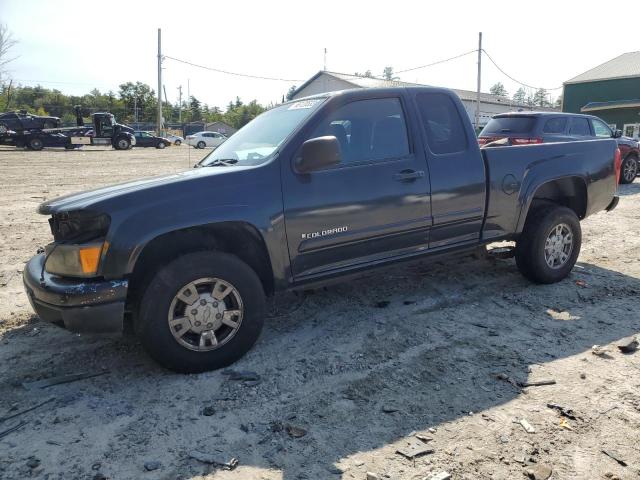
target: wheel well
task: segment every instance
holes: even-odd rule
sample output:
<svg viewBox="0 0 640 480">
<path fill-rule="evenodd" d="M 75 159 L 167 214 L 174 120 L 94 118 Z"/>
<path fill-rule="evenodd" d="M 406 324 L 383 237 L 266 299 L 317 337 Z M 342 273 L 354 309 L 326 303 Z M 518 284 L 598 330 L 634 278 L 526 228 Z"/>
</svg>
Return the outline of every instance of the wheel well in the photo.
<svg viewBox="0 0 640 480">
<path fill-rule="evenodd" d="M 636 160 L 640 159 L 639 158 L 638 153 L 634 151 L 630 151 L 624 158 L 624 160 L 625 160 L 632 157 L 637 159 Z"/>
<path fill-rule="evenodd" d="M 561 205 L 569 208 L 574 211 L 579 219 L 583 219 L 586 215 L 587 203 L 587 190 L 584 180 L 578 177 L 566 177 L 545 183 L 537 189 L 531 203 L 527 217 L 535 210 L 541 206 L 552 204 Z"/>
<path fill-rule="evenodd" d="M 257 274 L 260 279 L 266 294 L 271 294 L 274 290 L 274 285 L 272 269 L 267 250 L 263 240 L 256 228 L 248 224 L 240 222 L 224 222 L 216 224 L 205 225 L 178 230 L 158 236 L 145 245 L 136 262 L 129 281 L 128 304 L 128 310 L 133 311 L 144 291 L 144 285 L 147 285 L 159 267 L 188 252 L 208 250 L 217 250 L 235 255 L 250 266 Z"/>
</svg>

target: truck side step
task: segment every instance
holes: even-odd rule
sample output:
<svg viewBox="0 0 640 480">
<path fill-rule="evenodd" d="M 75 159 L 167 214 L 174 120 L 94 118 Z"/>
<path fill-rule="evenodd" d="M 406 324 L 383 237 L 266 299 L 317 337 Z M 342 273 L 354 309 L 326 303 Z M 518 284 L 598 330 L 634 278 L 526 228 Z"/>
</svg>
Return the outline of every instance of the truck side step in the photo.
<svg viewBox="0 0 640 480">
<path fill-rule="evenodd" d="M 487 254 L 490 258 L 505 259 L 513 258 L 515 255 L 515 246 L 508 246 L 506 247 L 498 247 L 487 249 Z"/>
</svg>

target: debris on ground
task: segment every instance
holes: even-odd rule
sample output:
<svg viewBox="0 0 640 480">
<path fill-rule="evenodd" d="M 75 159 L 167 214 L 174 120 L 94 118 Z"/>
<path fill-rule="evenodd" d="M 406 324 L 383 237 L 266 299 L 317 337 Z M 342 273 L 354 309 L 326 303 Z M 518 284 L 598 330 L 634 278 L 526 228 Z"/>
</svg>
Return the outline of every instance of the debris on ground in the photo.
<svg viewBox="0 0 640 480">
<path fill-rule="evenodd" d="M 522 387 L 531 387 L 540 386 L 555 385 L 556 381 L 552 379 L 545 379 L 547 380 L 533 381 L 523 382 L 519 384 Z"/>
<path fill-rule="evenodd" d="M 546 480 L 550 477 L 553 472 L 552 468 L 546 465 L 541 464 L 529 467 L 525 470 L 525 474 L 532 480 Z"/>
<path fill-rule="evenodd" d="M 30 390 L 34 390 L 47 388 L 56 385 L 68 383 L 99 376 L 109 373 L 108 369 L 98 372 L 86 372 L 75 374 L 69 374 L 31 382 L 25 382 L 22 384 L 25 389 Z"/>
<path fill-rule="evenodd" d="M 37 468 L 40 464 L 41 462 L 38 458 L 34 457 L 30 457 L 27 461 L 26 464 L 29 468 L 33 469 Z"/>
<path fill-rule="evenodd" d="M 547 407 L 551 409 L 553 409 L 559 412 L 561 416 L 566 417 L 572 420 L 577 420 L 577 418 L 573 409 L 565 407 L 555 403 L 547 403 Z"/>
<path fill-rule="evenodd" d="M 303 437 L 307 434 L 307 430 L 303 429 L 303 428 L 288 424 L 284 427 L 288 435 L 293 438 L 299 438 Z"/>
<path fill-rule="evenodd" d="M 563 417 L 560 419 L 559 426 L 562 428 L 569 430 L 573 430 L 573 426 L 572 428 L 565 417 Z"/>
<path fill-rule="evenodd" d="M 513 379 L 507 375 L 503 373 L 499 373 L 496 378 L 500 380 L 504 381 L 510 384 L 516 388 L 520 389 L 520 385 L 519 382 Z"/>
<path fill-rule="evenodd" d="M 382 408 L 382 412 L 387 413 L 391 413 L 398 412 L 399 410 L 399 408 L 393 405 L 383 405 Z"/>
<path fill-rule="evenodd" d="M 452 478 L 450 474 L 448 472 L 444 471 L 429 477 L 428 478 L 427 480 L 449 480 Z"/>
<path fill-rule="evenodd" d="M 375 307 L 378 308 L 385 308 L 389 306 L 390 305 L 390 301 L 389 301 L 383 300 L 385 301 L 379 301 L 374 304 Z"/>
<path fill-rule="evenodd" d="M 523 427 L 526 432 L 531 434 L 536 432 L 534 427 L 524 418 L 521 419 L 515 422 L 519 424 Z"/>
<path fill-rule="evenodd" d="M 24 426 L 28 422 L 22 421 L 20 422 L 14 426 L 7 429 L 3 431 L 0 431 L 0 438 L 2 438 L 11 433 L 19 429 Z"/>
<path fill-rule="evenodd" d="M 426 443 L 434 440 L 432 439 L 434 438 L 418 433 L 414 435 L 416 438 Z"/>
<path fill-rule="evenodd" d="M 375 473 L 371 472 L 366 472 L 366 480 L 381 480 L 379 475 Z"/>
<path fill-rule="evenodd" d="M 154 461 L 148 461 L 144 463 L 144 469 L 147 471 L 153 471 L 157 470 L 161 467 L 161 463 L 156 460 L 152 460 Z"/>
<path fill-rule="evenodd" d="M 13 414 L 7 415 L 3 417 L 0 417 L 0 422 L 2 422 L 11 419 L 29 412 L 38 408 L 54 400 L 56 397 L 50 397 L 45 400 L 31 407 L 22 410 Z M 13 406 L 10 411 L 14 410 Z"/>
<path fill-rule="evenodd" d="M 606 455 L 615 461 L 620 465 L 625 467 L 628 465 L 625 460 L 621 457 L 621 455 L 616 452 L 615 451 L 602 449 L 601 451 Z"/>
<path fill-rule="evenodd" d="M 600 345 L 593 345 L 591 349 L 592 353 L 597 356 L 605 358 L 611 358 L 609 354 L 609 351 L 604 347 Z"/>
<path fill-rule="evenodd" d="M 428 447 L 425 443 L 417 439 L 413 438 L 408 438 L 410 439 L 403 440 L 401 446 L 397 448 L 396 453 L 400 454 L 408 459 L 412 459 L 422 455 L 433 453 L 436 451 L 432 448 Z"/>
<path fill-rule="evenodd" d="M 578 286 L 583 287 L 581 288 L 585 288 L 587 287 L 587 283 L 583 280 L 578 280 L 574 283 Z"/>
<path fill-rule="evenodd" d="M 632 336 L 623 339 L 619 341 L 616 345 L 621 352 L 627 354 L 635 352 L 639 348 L 640 344 L 636 336 Z"/>
<path fill-rule="evenodd" d="M 188 456 L 203 463 L 206 463 L 211 465 L 218 466 L 226 470 L 233 470 L 238 466 L 239 462 L 237 458 L 233 457 L 229 461 L 224 461 L 212 455 L 195 450 L 188 452 Z"/>
<path fill-rule="evenodd" d="M 260 380 L 260 376 L 256 372 L 250 371 L 244 371 L 229 369 L 222 371 L 222 374 L 228 376 L 228 379 L 232 381 L 252 382 L 256 382 Z"/>
<path fill-rule="evenodd" d="M 214 415 L 216 411 L 214 407 L 212 406 L 205 406 L 202 411 L 202 415 L 205 416 L 212 416 Z"/>
</svg>

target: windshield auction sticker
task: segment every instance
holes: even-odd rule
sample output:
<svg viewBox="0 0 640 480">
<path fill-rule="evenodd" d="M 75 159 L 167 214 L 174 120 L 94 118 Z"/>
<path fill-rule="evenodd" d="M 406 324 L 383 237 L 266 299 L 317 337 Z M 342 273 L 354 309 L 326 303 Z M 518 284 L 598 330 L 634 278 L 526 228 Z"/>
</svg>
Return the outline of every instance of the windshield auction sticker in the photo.
<svg viewBox="0 0 640 480">
<path fill-rule="evenodd" d="M 313 107 L 319 103 L 320 103 L 321 99 L 315 99 L 311 100 L 307 100 L 301 101 L 294 103 L 288 107 L 288 110 L 303 109 L 308 109 Z"/>
</svg>

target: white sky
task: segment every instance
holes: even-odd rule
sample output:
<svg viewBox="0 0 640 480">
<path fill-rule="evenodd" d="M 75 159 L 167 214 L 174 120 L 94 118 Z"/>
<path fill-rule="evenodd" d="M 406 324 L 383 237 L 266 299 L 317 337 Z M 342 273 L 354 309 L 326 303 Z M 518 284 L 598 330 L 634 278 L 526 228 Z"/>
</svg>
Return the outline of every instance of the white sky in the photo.
<svg viewBox="0 0 640 480">
<path fill-rule="evenodd" d="M 562 82 L 622 53 L 638 49 L 638 34 L 634 28 L 621 28 L 619 20 L 596 22 L 600 16 L 610 16 L 607 5 L 590 1 L 577 2 L 536 0 L 528 2 L 504 1 L 338 1 L 310 2 L 279 0 L 249 2 L 245 0 L 168 2 L 133 0 L 126 1 L 0 0 L 0 23 L 6 23 L 19 43 L 14 52 L 21 56 L 11 64 L 11 76 L 26 86 L 38 84 L 72 94 L 83 94 L 94 88 L 117 91 L 118 84 L 128 81 L 142 81 L 157 89 L 157 28 L 162 28 L 164 54 L 229 71 L 305 80 L 323 67 L 323 48 L 328 48 L 327 70 L 345 73 L 363 72 L 368 69 L 379 76 L 386 65 L 398 70 L 422 65 L 477 48 L 478 32 L 483 31 L 483 46 L 506 72 L 524 83 L 547 88 L 561 86 Z M 185 99 L 190 78 L 190 93 L 211 106 L 223 107 L 238 94 L 245 102 L 255 98 L 262 103 L 279 100 L 291 85 L 303 83 L 244 79 L 194 68 L 167 59 L 164 63 L 163 78 L 169 101 L 177 101 L 177 86 L 182 85 Z M 451 62 L 399 75 L 404 81 L 471 90 L 476 88 L 476 56 L 470 55 Z M 500 80 L 512 95 L 519 86 L 505 77 L 483 57 L 483 92 Z M 556 97 L 562 90 L 550 92 Z"/>
</svg>

